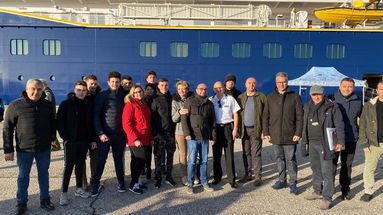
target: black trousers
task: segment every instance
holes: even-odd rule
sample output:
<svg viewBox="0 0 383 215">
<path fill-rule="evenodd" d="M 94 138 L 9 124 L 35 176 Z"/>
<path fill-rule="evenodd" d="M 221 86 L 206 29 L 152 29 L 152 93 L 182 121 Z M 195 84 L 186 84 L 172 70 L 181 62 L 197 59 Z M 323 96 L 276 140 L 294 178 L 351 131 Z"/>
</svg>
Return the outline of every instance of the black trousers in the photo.
<svg viewBox="0 0 383 215">
<path fill-rule="evenodd" d="M 68 141 L 68 142 L 64 144 L 64 161 L 65 159 L 62 187 L 62 192 L 67 192 L 69 184 L 73 169 L 75 166 L 76 183 L 76 187 L 82 187 L 83 179 L 84 164 L 86 157 L 86 156 L 88 149 L 89 143 L 87 142 Z"/>
<path fill-rule="evenodd" d="M 226 167 L 227 174 L 229 182 L 231 183 L 235 182 L 235 175 L 234 152 L 234 142 L 232 134 L 233 128 L 233 123 L 227 123 L 229 124 L 219 125 L 217 123 L 217 138 L 215 143 L 212 148 L 213 148 L 213 161 L 214 179 L 221 180 L 223 173 L 222 169 L 221 164 L 222 151 L 224 150 L 225 155 Z"/>
<path fill-rule="evenodd" d="M 262 146 L 262 140 L 257 140 L 255 136 L 254 129 L 254 127 L 245 127 L 244 132 L 244 137 L 242 140 L 243 159 L 245 171 L 245 175 L 252 176 L 253 174 L 256 178 L 261 177 L 262 173 L 262 160 L 261 156 Z"/>
<path fill-rule="evenodd" d="M 352 168 L 352 164 L 354 159 L 356 147 L 356 142 L 346 142 L 345 145 L 345 150 L 342 150 L 340 154 L 341 160 L 341 166 L 340 173 L 339 182 L 341 186 L 341 192 L 347 194 L 350 190 L 351 178 Z M 339 153 L 337 157 L 336 157 L 334 162 L 337 163 L 337 162 L 339 158 Z M 336 172 L 336 167 L 335 170 Z"/>
<path fill-rule="evenodd" d="M 170 136 L 160 138 L 156 138 L 154 142 L 154 146 L 155 168 L 155 176 L 156 180 L 161 180 L 162 178 L 162 166 L 164 165 L 163 156 L 165 153 L 166 155 L 166 174 L 167 172 L 166 178 L 171 178 L 172 176 L 173 163 L 174 153 L 176 149 L 175 141 L 174 137 Z"/>
<path fill-rule="evenodd" d="M 139 177 L 145 167 L 146 159 L 146 154 L 148 150 L 149 146 L 137 147 L 130 146 L 131 156 L 131 181 L 130 185 L 131 189 L 134 185 L 134 184 L 138 183 Z"/>
</svg>

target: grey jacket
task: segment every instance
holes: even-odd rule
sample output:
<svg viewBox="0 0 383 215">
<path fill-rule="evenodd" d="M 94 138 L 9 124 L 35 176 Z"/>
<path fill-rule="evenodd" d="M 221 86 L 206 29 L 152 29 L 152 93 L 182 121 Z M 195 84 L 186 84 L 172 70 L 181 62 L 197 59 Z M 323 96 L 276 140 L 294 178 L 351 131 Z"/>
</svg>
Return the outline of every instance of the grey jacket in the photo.
<svg viewBox="0 0 383 215">
<path fill-rule="evenodd" d="M 182 125 L 181 120 L 181 116 L 179 112 L 180 109 L 183 108 L 185 101 L 186 100 L 181 100 L 180 96 L 176 93 L 173 95 L 172 106 L 172 112 L 171 110 L 172 117 L 172 121 L 177 124 L 176 125 L 175 134 L 178 135 L 183 135 Z M 192 92 L 188 92 L 186 98 L 190 97 L 190 96 L 194 94 Z"/>
<path fill-rule="evenodd" d="M 376 103 L 379 97 L 375 97 L 368 102 L 366 102 L 363 108 L 359 123 L 359 137 L 358 142 L 362 147 L 363 148 L 367 148 L 372 145 L 374 146 L 378 146 L 377 127 L 377 118 L 376 107 Z"/>
</svg>

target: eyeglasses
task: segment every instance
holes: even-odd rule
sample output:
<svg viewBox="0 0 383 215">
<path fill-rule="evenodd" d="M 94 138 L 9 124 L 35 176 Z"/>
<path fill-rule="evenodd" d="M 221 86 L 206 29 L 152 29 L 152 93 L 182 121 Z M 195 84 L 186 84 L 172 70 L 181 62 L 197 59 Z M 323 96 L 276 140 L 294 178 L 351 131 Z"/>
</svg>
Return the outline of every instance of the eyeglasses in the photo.
<svg viewBox="0 0 383 215">
<path fill-rule="evenodd" d="M 198 88 L 198 90 L 205 91 L 207 91 L 207 88 Z"/>
<path fill-rule="evenodd" d="M 221 100 L 218 100 L 218 107 L 221 108 L 222 108 Z"/>
</svg>

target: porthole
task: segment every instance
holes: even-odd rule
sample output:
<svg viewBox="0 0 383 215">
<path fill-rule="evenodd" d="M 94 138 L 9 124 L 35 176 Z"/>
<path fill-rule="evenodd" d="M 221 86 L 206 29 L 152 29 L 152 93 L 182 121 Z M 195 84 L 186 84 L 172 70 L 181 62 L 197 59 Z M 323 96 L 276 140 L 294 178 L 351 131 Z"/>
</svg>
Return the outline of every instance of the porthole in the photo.
<svg viewBox="0 0 383 215">
<path fill-rule="evenodd" d="M 55 81 L 56 79 L 54 75 L 51 75 L 50 78 L 51 81 Z"/>
<path fill-rule="evenodd" d="M 16 78 L 20 81 L 23 81 L 24 79 L 23 75 L 20 75 Z"/>
</svg>

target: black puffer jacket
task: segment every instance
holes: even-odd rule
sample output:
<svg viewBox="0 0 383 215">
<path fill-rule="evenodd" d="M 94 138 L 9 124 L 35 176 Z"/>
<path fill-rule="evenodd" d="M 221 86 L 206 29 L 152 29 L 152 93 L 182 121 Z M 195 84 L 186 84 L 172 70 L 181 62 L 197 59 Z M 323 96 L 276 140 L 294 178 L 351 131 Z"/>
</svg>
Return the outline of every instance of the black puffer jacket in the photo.
<svg viewBox="0 0 383 215">
<path fill-rule="evenodd" d="M 45 92 L 37 102 L 31 101 L 27 96 L 26 92 L 24 91 L 21 98 L 17 99 L 10 104 L 7 110 L 5 117 L 3 131 L 4 152 L 9 153 L 14 152 L 13 136 L 15 129 L 16 151 L 21 152 L 39 152 L 51 149 L 51 143 L 55 138 L 56 133 L 55 120 L 55 115 L 53 111 L 51 102 L 45 100 Z"/>
<path fill-rule="evenodd" d="M 151 126 L 152 136 L 159 138 L 169 136 L 173 136 L 174 134 L 175 128 L 175 124 L 172 120 L 171 111 L 172 107 L 171 105 L 172 101 L 172 97 L 170 93 L 168 91 L 166 94 L 162 94 L 159 92 L 157 92 L 157 96 L 155 96 L 151 105 L 152 116 L 151 119 Z"/>
<path fill-rule="evenodd" d="M 297 136 L 302 137 L 303 119 L 303 109 L 301 101 L 300 96 L 289 88 L 287 90 L 284 94 L 279 94 L 276 88 L 272 93 L 267 96 L 267 101 L 264 110 L 262 123 L 263 125 L 263 136 L 271 136 L 271 144 L 297 144 L 297 142 L 293 142 L 293 136 Z"/>
<path fill-rule="evenodd" d="M 184 136 L 191 136 L 192 140 L 216 140 L 216 128 L 214 107 L 213 103 L 206 97 L 203 97 L 196 95 L 190 97 L 185 101 L 184 108 L 189 110 L 189 114 L 181 115 L 181 119 L 182 127 L 184 134 Z"/>
<path fill-rule="evenodd" d="M 125 92 L 121 86 L 118 90 L 114 91 L 109 89 L 101 92 L 97 95 L 94 106 L 93 120 L 95 130 L 97 135 L 105 134 L 108 135 L 112 134 L 125 135 L 122 126 L 122 114 L 124 106 L 124 102 Z"/>
<path fill-rule="evenodd" d="M 75 97 L 74 93 L 69 93 L 68 98 L 61 103 L 58 110 L 57 115 L 57 128 L 60 135 L 64 141 L 68 140 L 75 141 L 80 139 L 89 142 L 94 142 L 98 139 L 95 139 L 93 126 L 92 121 L 92 115 L 90 103 L 87 99 L 83 100 L 80 100 Z M 85 132 L 82 134 L 78 134 L 79 130 Z M 78 115 L 80 114 L 85 114 L 82 116 Z"/>
</svg>

